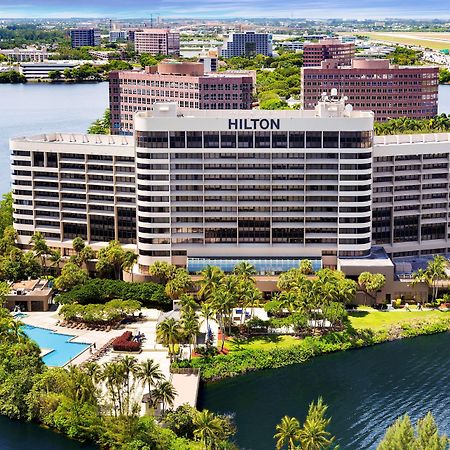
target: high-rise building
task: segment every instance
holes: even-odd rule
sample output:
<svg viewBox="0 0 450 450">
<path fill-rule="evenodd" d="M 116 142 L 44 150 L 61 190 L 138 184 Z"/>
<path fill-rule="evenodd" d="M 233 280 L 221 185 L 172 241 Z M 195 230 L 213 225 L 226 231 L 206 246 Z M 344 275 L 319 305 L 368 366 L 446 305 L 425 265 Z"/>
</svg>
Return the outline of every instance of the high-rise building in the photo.
<svg viewBox="0 0 450 450">
<path fill-rule="evenodd" d="M 272 35 L 267 33 L 257 33 L 253 31 L 245 31 L 247 32 L 231 33 L 224 45 L 219 49 L 221 57 L 228 58 L 242 56 L 251 57 L 260 54 L 267 56 L 272 56 Z"/>
<path fill-rule="evenodd" d="M 142 71 L 116 71 L 110 73 L 110 97 L 111 127 L 113 134 L 133 134 L 133 116 L 136 111 L 151 110 L 153 102 L 177 102 L 180 107 L 198 109 L 251 109 L 253 104 L 253 94 L 255 86 L 256 76 L 255 71 L 232 71 L 213 73 L 205 73 L 204 65 L 200 63 L 177 62 L 165 61 L 153 67 L 147 67 Z"/>
<path fill-rule="evenodd" d="M 339 94 L 347 97 L 349 103 L 357 110 L 374 111 L 376 121 L 382 121 L 392 118 L 404 117 L 417 118 L 430 118 L 436 115 L 438 111 L 438 77 L 439 69 L 435 66 L 403 66 L 393 65 L 387 60 L 353 59 L 350 66 L 340 66 L 336 60 L 324 60 L 319 67 L 302 67 L 302 77 L 301 98 L 304 109 L 314 109 L 320 99 L 323 92 L 328 92 L 332 89 L 336 89 Z"/>
<path fill-rule="evenodd" d="M 94 47 L 96 46 L 100 46 L 101 40 L 100 30 L 95 28 L 75 28 L 70 30 L 71 44 L 72 48 L 76 48 L 86 46 L 90 46 Z"/>
<path fill-rule="evenodd" d="M 104 136 L 58 133 L 10 139 L 11 154 L 14 220 L 18 243 L 27 249 L 34 231 L 42 232 L 51 248 L 61 249 L 63 255 L 71 255 L 71 240 L 79 235 L 97 250 L 113 238 L 139 254 L 140 269 L 143 274 L 154 260 L 164 260 L 187 267 L 194 272 L 207 263 L 232 266 L 239 260 L 253 260 L 266 267 L 286 268 L 304 258 L 322 261 L 324 265 L 360 268 L 372 260 L 376 271 L 380 268 L 375 246 L 382 246 L 392 258 L 450 252 L 450 220 L 449 193 L 450 133 L 373 137 L 373 113 L 351 110 L 341 99 L 322 99 L 315 111 L 199 111 L 178 109 L 175 103 L 154 103 L 152 110 L 136 113 L 135 136 Z"/>
<path fill-rule="evenodd" d="M 145 53 L 152 55 L 172 55 L 179 56 L 180 52 L 180 38 L 179 33 L 168 29 L 155 29 L 145 29 L 141 31 L 135 31 L 134 34 L 135 51 L 140 54 Z"/>
<path fill-rule="evenodd" d="M 320 66 L 322 61 L 329 59 L 333 59 L 340 65 L 348 65 L 351 63 L 351 59 L 355 56 L 355 46 L 354 42 L 348 42 L 344 43 L 337 39 L 323 39 L 316 43 L 305 43 L 303 47 L 303 60 L 304 58 L 303 67 L 309 67 Z"/>
</svg>

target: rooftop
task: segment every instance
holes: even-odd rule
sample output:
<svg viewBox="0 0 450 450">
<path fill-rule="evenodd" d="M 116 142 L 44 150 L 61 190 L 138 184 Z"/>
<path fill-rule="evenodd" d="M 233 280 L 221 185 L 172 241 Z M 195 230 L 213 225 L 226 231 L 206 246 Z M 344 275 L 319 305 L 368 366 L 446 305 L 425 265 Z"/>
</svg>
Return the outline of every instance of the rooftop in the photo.
<svg viewBox="0 0 450 450">
<path fill-rule="evenodd" d="M 399 144 L 431 143 L 438 142 L 450 142 L 450 133 L 423 133 L 421 134 L 403 134 L 397 135 L 375 136 L 374 140 L 374 144 L 378 146 L 386 145 Z"/>
<path fill-rule="evenodd" d="M 58 142 L 78 144 L 84 144 L 119 145 L 134 146 L 134 139 L 130 136 L 106 135 L 71 133 L 46 133 L 32 136 L 12 138 L 12 140 L 16 141 L 37 142 L 41 143 L 46 142 Z"/>
</svg>

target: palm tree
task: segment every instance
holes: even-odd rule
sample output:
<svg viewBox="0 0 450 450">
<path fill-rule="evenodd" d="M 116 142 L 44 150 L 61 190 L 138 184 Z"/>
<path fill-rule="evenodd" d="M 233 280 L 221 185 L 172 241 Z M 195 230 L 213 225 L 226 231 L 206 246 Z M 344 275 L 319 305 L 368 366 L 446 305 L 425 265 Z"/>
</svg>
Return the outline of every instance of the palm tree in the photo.
<svg viewBox="0 0 450 450">
<path fill-rule="evenodd" d="M 214 306 L 210 303 L 205 302 L 201 304 L 200 311 L 201 316 L 205 319 L 206 323 L 207 333 L 206 331 L 207 337 L 206 343 L 208 344 L 209 342 L 209 337 L 208 335 L 210 330 L 209 323 L 209 319 L 213 316 L 214 310 Z"/>
<path fill-rule="evenodd" d="M 74 238 L 72 242 L 72 246 L 75 251 L 77 254 L 81 252 L 85 246 L 85 243 L 83 239 L 79 236 L 78 236 Z"/>
<path fill-rule="evenodd" d="M 221 424 L 217 417 L 213 413 L 206 409 L 201 411 L 197 411 L 194 415 L 193 420 L 194 430 L 194 434 L 195 438 L 200 440 L 206 450 L 212 449 L 219 440 L 222 432 L 221 428 Z"/>
<path fill-rule="evenodd" d="M 166 284 L 168 280 L 172 279 L 175 275 L 177 268 L 175 266 L 163 261 L 156 261 L 148 268 L 149 275 L 153 276 L 159 279 L 161 283 Z"/>
<path fill-rule="evenodd" d="M 180 294 L 184 293 L 192 288 L 192 280 L 188 272 L 184 269 L 177 269 L 175 275 L 167 283 L 165 287 L 165 293 L 169 298 L 174 299 L 178 298 Z"/>
<path fill-rule="evenodd" d="M 168 347 L 170 362 L 173 362 L 173 356 L 175 352 L 175 344 L 179 343 L 181 335 L 180 325 L 174 318 L 170 318 L 165 320 L 157 325 L 157 339 L 162 343 Z"/>
<path fill-rule="evenodd" d="M 152 359 L 148 359 L 137 365 L 135 372 L 137 379 L 138 379 L 148 386 L 148 391 L 150 399 L 152 399 L 152 395 L 151 390 L 152 386 L 155 386 L 155 382 L 162 380 L 164 376 L 160 368 L 159 364 L 155 363 Z"/>
<path fill-rule="evenodd" d="M 300 273 L 304 274 L 305 275 L 310 275 L 314 273 L 313 268 L 311 260 L 307 259 L 302 259 L 300 263 L 299 268 Z"/>
<path fill-rule="evenodd" d="M 49 248 L 46 243 L 44 236 L 40 231 L 35 232 L 31 238 L 31 243 L 33 244 L 32 249 L 35 255 L 41 259 L 41 264 L 45 275 L 46 272 L 46 257 L 49 253 Z"/>
<path fill-rule="evenodd" d="M 257 274 L 257 272 L 254 266 L 248 262 L 246 261 L 241 261 L 235 266 L 233 270 L 233 274 L 234 274 L 245 279 L 253 280 L 254 281 L 253 277 Z"/>
<path fill-rule="evenodd" d="M 197 282 L 200 284 L 200 288 L 198 292 L 198 296 L 204 300 L 208 300 L 216 289 L 218 288 L 221 282 L 224 277 L 224 272 L 220 268 L 213 266 L 207 265 L 199 274 L 203 277 Z"/>
<path fill-rule="evenodd" d="M 158 383 L 154 393 L 155 398 L 162 403 L 162 414 L 164 415 L 165 410 L 166 406 L 172 407 L 177 393 L 171 382 L 166 380 Z"/>
<path fill-rule="evenodd" d="M 195 312 L 190 312 L 192 313 L 185 314 L 182 319 L 183 332 L 188 341 L 189 349 L 189 359 L 191 359 L 192 350 L 191 345 L 195 345 L 196 339 L 199 332 L 199 322 Z"/>
<path fill-rule="evenodd" d="M 419 282 L 424 282 L 428 284 L 428 286 L 432 288 L 432 300 L 434 303 L 437 297 L 439 288 L 438 283 L 439 281 L 448 279 L 448 274 L 447 276 L 446 270 L 448 263 L 447 259 L 440 255 L 436 255 L 433 260 L 429 261 L 426 270 L 420 269 L 415 273 L 413 275 L 413 279 L 411 283 L 413 285 Z"/>
<path fill-rule="evenodd" d="M 50 258 L 49 258 L 52 264 L 52 268 L 53 266 L 55 269 L 56 274 L 59 274 L 60 272 L 60 264 L 62 260 L 61 252 L 59 250 L 55 250 L 50 253 Z"/>
<path fill-rule="evenodd" d="M 83 367 L 84 372 L 90 376 L 94 383 L 98 383 L 101 379 L 102 374 L 101 372 L 101 368 L 97 363 L 93 362 L 87 362 Z"/>
<path fill-rule="evenodd" d="M 193 296 L 185 293 L 180 296 L 179 301 L 181 307 L 181 311 L 182 315 L 184 314 L 193 312 L 198 306 L 197 302 L 195 301 Z"/>
<path fill-rule="evenodd" d="M 294 417 L 284 416 L 281 421 L 276 427 L 277 432 L 273 438 L 277 440 L 276 445 L 276 450 L 281 450 L 286 444 L 289 450 L 295 450 L 299 438 L 300 426 L 299 421 Z"/>
<path fill-rule="evenodd" d="M 127 411 L 131 410 L 130 409 L 130 402 L 132 391 L 133 390 L 131 384 L 132 380 L 134 380 L 134 375 L 136 370 L 137 364 L 137 360 L 135 357 L 128 355 L 125 356 L 116 360 L 121 364 L 125 380 L 126 388 L 126 396 L 125 400 Z"/>
<path fill-rule="evenodd" d="M 131 280 L 133 283 L 134 279 L 134 275 L 133 268 L 136 263 L 138 259 L 138 255 L 132 251 L 128 250 L 123 254 L 122 268 L 123 270 L 131 274 Z"/>
<path fill-rule="evenodd" d="M 298 438 L 300 442 L 302 450 L 320 450 L 329 448 L 331 446 L 335 439 L 326 429 L 332 419 L 325 417 L 328 407 L 323 402 L 322 398 L 319 398 L 316 404 L 313 402 L 310 404 L 307 416 L 303 426 L 298 433 Z"/>
</svg>

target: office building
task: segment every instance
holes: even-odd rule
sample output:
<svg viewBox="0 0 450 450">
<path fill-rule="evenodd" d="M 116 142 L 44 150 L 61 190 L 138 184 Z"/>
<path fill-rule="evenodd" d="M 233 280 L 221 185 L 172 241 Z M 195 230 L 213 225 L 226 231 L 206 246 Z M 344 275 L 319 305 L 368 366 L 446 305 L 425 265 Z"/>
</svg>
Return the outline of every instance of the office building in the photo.
<svg viewBox="0 0 450 450">
<path fill-rule="evenodd" d="M 147 67 L 141 71 L 118 71 L 110 73 L 110 97 L 111 127 L 114 134 L 133 134 L 133 116 L 136 111 L 151 110 L 153 102 L 177 102 L 180 107 L 196 109 L 251 109 L 253 102 L 253 92 L 255 87 L 256 75 L 254 71 L 232 71 L 213 73 L 205 73 L 204 65 L 200 63 L 177 62 L 165 61 L 153 67 Z"/>
<path fill-rule="evenodd" d="M 127 41 L 128 39 L 128 31 L 126 30 L 112 30 L 114 31 L 109 31 L 109 41 L 110 43 L 114 43 L 118 41 Z"/>
<path fill-rule="evenodd" d="M 91 46 L 93 47 L 100 46 L 101 40 L 100 30 L 95 28 L 75 28 L 70 30 L 71 44 L 72 48 L 76 48 L 86 46 Z"/>
<path fill-rule="evenodd" d="M 392 118 L 404 117 L 415 118 L 430 118 L 436 115 L 438 111 L 438 80 L 439 68 L 435 66 L 403 66 L 393 65 L 387 60 L 353 59 L 350 66 L 341 66 L 334 60 L 327 60 L 322 62 L 320 67 L 302 67 L 302 79 L 301 98 L 304 109 L 314 109 L 320 99 L 323 92 L 328 92 L 332 89 L 336 89 L 340 95 L 345 95 L 355 110 L 368 111 L 374 111 L 376 121 L 382 121 Z"/>
<path fill-rule="evenodd" d="M 74 61 L 63 61 L 53 60 L 55 61 L 37 62 L 33 62 L 21 63 L 19 66 L 19 72 L 24 75 L 26 79 L 30 80 L 37 79 L 49 79 L 50 72 L 58 71 L 62 73 L 67 69 L 72 69 L 87 61 L 82 61 L 78 60 Z"/>
<path fill-rule="evenodd" d="M 231 33 L 228 38 L 228 39 L 219 50 L 220 56 L 226 58 L 243 56 L 248 57 L 252 57 L 258 54 L 261 54 L 265 56 L 272 56 L 272 35 L 267 33 L 257 33 L 253 31 L 246 31 L 248 32 L 235 33 Z"/>
<path fill-rule="evenodd" d="M 152 55 L 170 55 L 179 56 L 180 52 L 180 38 L 179 33 L 168 29 L 146 29 L 141 31 L 134 31 L 134 37 L 135 51 L 140 54 L 145 53 Z"/>
<path fill-rule="evenodd" d="M 164 260 L 187 267 L 194 273 L 207 263 L 230 267 L 241 259 L 250 260 L 261 271 L 276 272 L 297 265 L 300 258 L 310 258 L 317 265 L 341 268 L 352 276 L 367 268 L 393 274 L 394 267 L 390 259 L 450 252 L 449 193 L 450 133 L 373 137 L 373 114 L 345 107 L 343 101 L 332 98 L 321 101 L 315 111 L 189 111 L 178 109 L 175 103 L 157 103 L 152 110 L 135 114 L 135 137 L 67 134 L 47 134 L 10 140 L 13 185 L 14 221 L 18 242 L 26 248 L 34 231 L 41 231 L 51 247 L 70 255 L 72 238 L 80 236 L 97 250 L 105 246 L 110 239 L 117 239 L 127 248 L 138 252 L 140 273 L 144 274 L 154 260 Z"/>
<path fill-rule="evenodd" d="M 46 49 L 39 49 L 32 47 L 27 47 L 29 48 L 0 49 L 0 54 L 2 54 L 6 57 L 8 61 L 23 62 L 44 62 L 42 61 L 47 60 L 50 54 Z"/>
<path fill-rule="evenodd" d="M 336 39 L 324 39 L 314 43 L 311 42 L 305 43 L 303 47 L 304 67 L 311 67 L 320 66 L 322 61 L 330 59 L 334 60 L 338 65 L 349 65 L 352 59 L 355 55 L 355 46 L 354 42 L 342 42 Z"/>
</svg>

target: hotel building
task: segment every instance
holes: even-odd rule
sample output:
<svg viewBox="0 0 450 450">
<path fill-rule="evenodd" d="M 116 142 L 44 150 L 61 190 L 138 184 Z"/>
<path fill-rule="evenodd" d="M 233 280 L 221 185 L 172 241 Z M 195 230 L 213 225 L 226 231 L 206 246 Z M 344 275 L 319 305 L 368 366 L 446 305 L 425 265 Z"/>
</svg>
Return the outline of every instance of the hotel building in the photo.
<svg viewBox="0 0 450 450">
<path fill-rule="evenodd" d="M 153 67 L 147 67 L 141 71 L 116 71 L 110 73 L 110 84 L 109 88 L 111 119 L 111 127 L 113 134 L 133 134 L 133 118 L 136 111 L 151 110 L 153 102 L 177 102 L 180 107 L 195 109 L 251 109 L 253 104 L 253 94 L 256 82 L 256 75 L 254 71 L 231 71 L 215 73 L 206 73 L 202 63 L 175 62 L 165 61 Z"/>
<path fill-rule="evenodd" d="M 72 48 L 76 48 L 84 46 L 100 46 L 101 42 L 101 35 L 99 29 L 91 28 L 76 28 L 70 30 L 71 44 Z"/>
<path fill-rule="evenodd" d="M 175 32 L 168 29 L 155 29 L 145 29 L 141 31 L 135 31 L 133 38 L 136 52 L 140 54 L 145 53 L 152 55 L 170 55 L 179 56 L 180 52 L 180 36 L 178 32 Z"/>
<path fill-rule="evenodd" d="M 318 264 L 340 268 L 353 275 L 366 268 L 393 275 L 393 265 L 386 254 L 393 258 L 450 252 L 450 206 L 449 189 L 450 133 L 373 137 L 373 114 L 345 107 L 344 101 L 332 98 L 321 101 L 315 111 L 183 111 L 174 103 L 156 103 L 150 111 L 137 112 L 135 120 L 135 137 L 62 134 L 56 133 L 10 140 L 13 185 L 14 221 L 19 243 L 26 247 L 34 231 L 42 231 L 52 248 L 60 248 L 65 255 L 71 254 L 71 240 L 79 235 L 97 250 L 113 239 L 138 252 L 140 273 L 144 274 L 153 261 L 163 260 L 187 267 L 192 273 L 209 263 L 232 266 L 238 260 L 249 260 L 266 272 L 284 270 L 297 264 L 300 258 L 311 258 Z"/>
<path fill-rule="evenodd" d="M 313 67 L 321 65 L 322 61 L 330 59 L 334 60 L 339 65 L 349 65 L 352 59 L 355 55 L 355 46 L 354 42 L 342 42 L 337 39 L 324 39 L 314 43 L 304 43 L 303 48 L 303 67 Z"/>
<path fill-rule="evenodd" d="M 236 33 L 231 33 L 227 40 L 222 47 L 219 48 L 219 52 L 221 57 L 227 58 L 243 56 L 250 57 L 260 54 L 266 56 L 272 56 L 272 35 L 265 33 L 257 33 L 253 31 L 246 31 L 248 32 Z"/>
<path fill-rule="evenodd" d="M 387 60 L 353 59 L 350 66 L 340 66 L 336 60 L 327 60 L 322 62 L 320 67 L 302 67 L 301 98 L 304 109 L 314 109 L 320 99 L 323 92 L 328 92 L 332 89 L 337 89 L 338 94 L 346 96 L 349 102 L 355 110 L 368 111 L 373 111 L 377 121 L 383 121 L 392 118 L 406 117 L 413 118 L 430 118 L 436 115 L 438 111 L 438 80 L 439 68 L 435 66 L 403 66 L 393 65 Z"/>
</svg>

